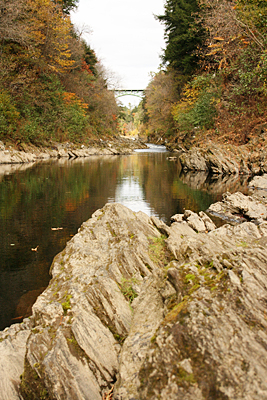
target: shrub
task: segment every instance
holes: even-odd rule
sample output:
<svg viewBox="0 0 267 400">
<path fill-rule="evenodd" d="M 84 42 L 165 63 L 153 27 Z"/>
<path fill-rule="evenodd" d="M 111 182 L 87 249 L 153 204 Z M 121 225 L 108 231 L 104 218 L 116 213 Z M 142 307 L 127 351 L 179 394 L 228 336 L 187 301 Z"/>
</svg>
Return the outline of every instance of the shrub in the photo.
<svg viewBox="0 0 267 400">
<path fill-rule="evenodd" d="M 1 90 L 0 95 L 0 137 L 4 138 L 5 137 L 11 134 L 17 128 L 18 122 L 20 115 L 15 106 L 12 102 L 12 100 L 10 96 L 7 92 Z"/>
<path fill-rule="evenodd" d="M 217 99 L 219 98 L 220 88 L 217 81 L 215 81 L 214 76 L 208 75 L 203 75 L 192 78 L 194 79 L 186 85 L 183 91 L 181 100 L 175 104 L 172 111 L 173 117 L 177 124 L 178 130 L 185 132 L 189 132 L 196 128 L 205 129 L 209 129 L 213 127 L 216 115 L 217 114 L 216 109 Z"/>
</svg>

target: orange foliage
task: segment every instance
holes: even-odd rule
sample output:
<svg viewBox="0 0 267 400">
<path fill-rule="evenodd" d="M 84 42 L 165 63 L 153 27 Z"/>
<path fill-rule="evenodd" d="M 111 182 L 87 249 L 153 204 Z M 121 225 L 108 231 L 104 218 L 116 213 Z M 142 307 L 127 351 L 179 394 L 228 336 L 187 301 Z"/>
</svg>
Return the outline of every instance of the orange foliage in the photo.
<svg viewBox="0 0 267 400">
<path fill-rule="evenodd" d="M 77 105 L 82 108 L 84 109 L 88 109 L 88 104 L 82 102 L 82 100 L 77 97 L 75 93 L 65 92 L 63 92 L 63 99 L 65 103 L 65 104 L 72 105 Z"/>
<path fill-rule="evenodd" d="M 90 75 L 94 75 L 93 74 L 91 70 L 90 67 L 86 62 L 84 59 L 82 62 L 82 71 L 87 71 Z"/>
</svg>

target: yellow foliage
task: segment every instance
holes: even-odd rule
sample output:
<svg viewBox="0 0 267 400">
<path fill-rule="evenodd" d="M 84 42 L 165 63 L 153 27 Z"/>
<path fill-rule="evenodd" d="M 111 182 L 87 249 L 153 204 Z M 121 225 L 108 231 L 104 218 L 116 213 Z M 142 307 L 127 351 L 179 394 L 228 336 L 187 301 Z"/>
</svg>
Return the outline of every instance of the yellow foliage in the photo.
<svg viewBox="0 0 267 400">
<path fill-rule="evenodd" d="M 177 103 L 175 103 L 172 109 L 172 114 L 175 120 L 179 117 L 178 116 L 184 113 L 190 109 L 194 105 L 198 98 L 200 93 L 200 88 L 196 87 L 192 87 L 192 83 L 188 84 L 186 84 L 184 88 L 181 96 L 181 100 Z"/>
<path fill-rule="evenodd" d="M 60 7 L 59 7 L 50 0 L 26 0 L 28 14 L 27 23 L 27 33 L 30 44 L 30 50 L 33 58 L 39 61 L 42 60 L 47 67 L 55 72 L 60 72 L 60 73 L 68 71 L 75 61 L 71 59 L 71 53 L 68 46 L 68 40 L 71 36 L 72 25 L 69 17 L 63 14 Z"/>
</svg>

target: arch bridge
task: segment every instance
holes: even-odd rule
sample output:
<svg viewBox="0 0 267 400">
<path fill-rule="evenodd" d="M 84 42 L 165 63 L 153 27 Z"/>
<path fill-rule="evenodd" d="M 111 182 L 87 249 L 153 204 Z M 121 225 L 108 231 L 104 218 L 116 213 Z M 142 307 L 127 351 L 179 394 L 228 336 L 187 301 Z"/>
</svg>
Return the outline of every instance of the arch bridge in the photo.
<svg viewBox="0 0 267 400">
<path fill-rule="evenodd" d="M 115 88 L 114 92 L 115 94 L 115 98 L 123 97 L 124 96 L 133 96 L 137 97 L 142 98 L 144 93 L 144 89 L 120 89 L 116 90 Z"/>
</svg>

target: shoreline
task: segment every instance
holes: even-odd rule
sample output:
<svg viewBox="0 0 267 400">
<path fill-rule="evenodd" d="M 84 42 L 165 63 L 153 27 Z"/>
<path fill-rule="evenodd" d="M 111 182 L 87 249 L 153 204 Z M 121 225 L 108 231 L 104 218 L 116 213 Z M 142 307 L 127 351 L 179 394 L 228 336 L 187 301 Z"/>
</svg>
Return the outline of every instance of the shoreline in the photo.
<svg viewBox="0 0 267 400">
<path fill-rule="evenodd" d="M 59 143 L 55 142 L 46 147 L 39 147 L 29 144 L 21 143 L 18 150 L 14 146 L 6 145 L 0 141 L 0 164 L 19 164 L 30 163 L 40 161 L 46 161 L 52 159 L 58 159 L 63 158 L 72 159 L 89 157 L 95 155 L 114 155 L 131 154 L 136 149 L 148 148 L 145 144 L 139 140 L 134 140 L 130 138 L 118 137 L 105 140 L 94 140 L 91 145 L 87 146 L 83 144 L 80 145 L 67 142 L 65 143 Z"/>
<path fill-rule="evenodd" d="M 267 173 L 267 142 L 266 135 L 261 134 L 263 136 L 252 139 L 249 143 L 243 145 L 225 144 L 213 142 L 209 140 L 204 143 L 192 143 L 191 148 L 186 148 L 181 144 L 170 143 L 166 146 L 168 150 L 178 155 L 177 156 L 184 171 L 205 171 L 214 175 L 229 175 L 233 174 L 246 175 L 257 175 Z"/>
</svg>

